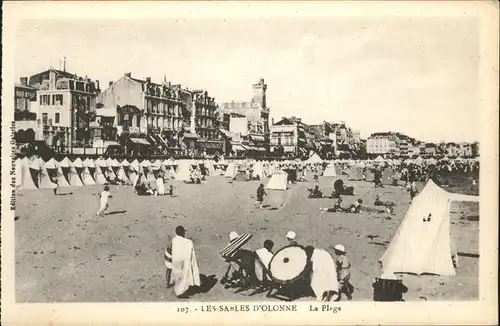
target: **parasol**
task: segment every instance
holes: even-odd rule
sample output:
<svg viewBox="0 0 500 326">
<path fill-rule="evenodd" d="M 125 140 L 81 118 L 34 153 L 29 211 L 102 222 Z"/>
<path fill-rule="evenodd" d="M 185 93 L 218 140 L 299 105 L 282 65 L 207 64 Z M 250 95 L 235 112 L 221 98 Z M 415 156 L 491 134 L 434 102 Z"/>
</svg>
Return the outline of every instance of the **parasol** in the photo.
<svg viewBox="0 0 500 326">
<path fill-rule="evenodd" d="M 220 255 L 224 258 L 229 257 L 231 256 L 248 242 L 252 237 L 252 235 L 248 233 L 243 233 L 228 244 L 225 248 L 220 251 Z"/>
<path fill-rule="evenodd" d="M 305 271 L 307 263 L 307 255 L 305 250 L 299 246 L 290 246 L 283 248 L 274 255 L 269 264 L 269 270 L 273 278 L 277 281 L 287 283 L 292 282 L 301 276 L 302 276 Z"/>
</svg>

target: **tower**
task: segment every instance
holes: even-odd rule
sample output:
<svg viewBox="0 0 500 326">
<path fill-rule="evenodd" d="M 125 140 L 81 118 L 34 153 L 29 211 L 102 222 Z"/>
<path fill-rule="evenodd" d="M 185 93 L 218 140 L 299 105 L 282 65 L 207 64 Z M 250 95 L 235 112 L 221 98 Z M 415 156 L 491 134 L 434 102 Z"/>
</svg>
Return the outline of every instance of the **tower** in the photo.
<svg viewBox="0 0 500 326">
<path fill-rule="evenodd" d="M 256 103 L 263 109 L 267 108 L 266 107 L 266 94 L 267 86 L 265 83 L 263 78 L 261 78 L 257 84 L 253 84 L 252 89 L 253 87 L 253 92 L 252 103 Z"/>
</svg>

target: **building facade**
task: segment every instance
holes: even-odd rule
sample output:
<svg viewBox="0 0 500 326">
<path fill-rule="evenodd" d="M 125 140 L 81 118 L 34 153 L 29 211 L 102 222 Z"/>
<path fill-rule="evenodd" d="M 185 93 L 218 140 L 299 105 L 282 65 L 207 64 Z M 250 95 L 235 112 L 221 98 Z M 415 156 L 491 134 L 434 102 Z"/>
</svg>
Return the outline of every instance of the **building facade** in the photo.
<svg viewBox="0 0 500 326">
<path fill-rule="evenodd" d="M 120 138 L 134 138 L 138 136 L 145 139 L 157 152 L 178 152 L 191 155 L 200 152 L 212 154 L 222 149 L 222 145 L 218 138 L 216 126 L 217 114 L 217 105 L 214 98 L 209 96 L 207 91 L 201 90 L 190 91 L 179 84 L 175 85 L 165 79 L 161 84 L 152 82 L 150 76 L 143 79 L 133 78 L 131 73 L 125 73 L 123 77 L 112 83 L 99 96 L 98 101 L 101 108 L 115 108 L 116 112 L 115 126 Z"/>
<path fill-rule="evenodd" d="M 387 132 L 385 133 L 375 133 L 371 134 L 366 143 L 366 148 L 367 154 L 374 155 L 388 155 L 386 154 L 395 155 L 399 155 L 399 139 L 395 133 Z"/>
<path fill-rule="evenodd" d="M 302 122 L 301 118 L 291 117 L 292 118 L 282 117 L 282 119 L 271 126 L 270 147 L 270 151 L 274 153 L 279 152 L 277 155 L 281 154 L 285 156 L 306 156 L 311 148 L 307 140 L 312 138 L 307 125 Z"/>
<path fill-rule="evenodd" d="M 269 120 L 270 108 L 267 107 L 267 101 L 266 96 L 267 88 L 264 79 L 260 79 L 258 83 L 252 85 L 253 95 L 250 102 L 226 102 L 220 104 L 219 111 L 221 115 L 230 114 L 230 127 L 229 131 L 239 133 L 244 140 L 248 151 L 257 154 L 264 154 L 268 148 L 269 142 Z M 241 145 L 237 143 L 235 145 Z"/>
<path fill-rule="evenodd" d="M 89 143 L 91 138 L 90 131 L 90 126 L 96 106 L 96 99 L 100 91 L 99 86 L 99 81 L 93 81 L 89 78 L 85 78 L 63 71 L 54 69 L 50 69 L 30 77 L 28 85 L 36 90 L 37 96 L 36 105 L 32 103 L 33 111 L 37 113 L 37 123 L 42 130 L 43 139 L 50 145 L 55 146 L 82 146 Z"/>
</svg>

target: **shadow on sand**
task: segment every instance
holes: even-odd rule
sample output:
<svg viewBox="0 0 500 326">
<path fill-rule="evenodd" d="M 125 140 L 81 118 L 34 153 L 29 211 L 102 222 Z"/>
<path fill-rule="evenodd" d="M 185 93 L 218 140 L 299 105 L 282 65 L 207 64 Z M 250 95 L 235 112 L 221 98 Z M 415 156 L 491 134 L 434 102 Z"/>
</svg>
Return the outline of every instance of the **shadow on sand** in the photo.
<svg viewBox="0 0 500 326">
<path fill-rule="evenodd" d="M 58 193 L 57 196 L 64 196 L 73 195 L 73 192 L 68 192 L 70 193 Z"/>
<path fill-rule="evenodd" d="M 127 211 L 125 210 L 121 210 L 123 211 L 114 211 L 104 214 L 105 215 L 112 215 L 126 213 Z"/>
<path fill-rule="evenodd" d="M 200 274 L 200 286 L 193 286 L 188 289 L 183 295 L 178 297 L 179 298 L 183 299 L 188 298 L 196 294 L 205 293 L 209 292 L 217 283 L 217 279 L 215 275 L 206 276 L 205 274 Z"/>
</svg>

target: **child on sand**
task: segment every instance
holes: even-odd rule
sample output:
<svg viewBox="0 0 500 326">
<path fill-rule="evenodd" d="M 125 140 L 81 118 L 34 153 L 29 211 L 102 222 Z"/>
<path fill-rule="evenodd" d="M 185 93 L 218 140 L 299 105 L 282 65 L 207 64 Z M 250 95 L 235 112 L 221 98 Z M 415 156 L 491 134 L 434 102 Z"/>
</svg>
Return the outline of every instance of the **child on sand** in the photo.
<svg viewBox="0 0 500 326">
<path fill-rule="evenodd" d="M 350 269 L 351 265 L 349 260 L 346 256 L 345 246 L 339 244 L 334 247 L 335 253 L 337 257 L 336 261 L 337 275 L 338 280 L 339 284 L 339 295 L 336 301 L 340 301 L 342 294 L 345 294 L 348 300 L 352 300 L 352 294 L 354 290 L 354 286 L 350 282 L 350 275 L 351 277 Z"/>
<path fill-rule="evenodd" d="M 99 194 L 100 202 L 100 207 L 96 214 L 96 216 L 98 216 L 102 214 L 109 206 L 108 203 L 108 199 L 113 197 L 110 194 L 109 190 L 109 186 L 105 186 L 104 189 L 104 191 Z"/>
<path fill-rule="evenodd" d="M 257 191 L 257 202 L 255 203 L 259 203 L 259 207 L 261 208 L 263 207 L 262 204 L 264 199 L 264 195 L 268 195 L 267 194 L 264 188 L 264 185 L 261 183 L 258 188 Z"/>
<path fill-rule="evenodd" d="M 173 185 L 170 185 L 169 188 L 169 195 L 171 198 L 174 194 L 174 189 Z"/>
</svg>

